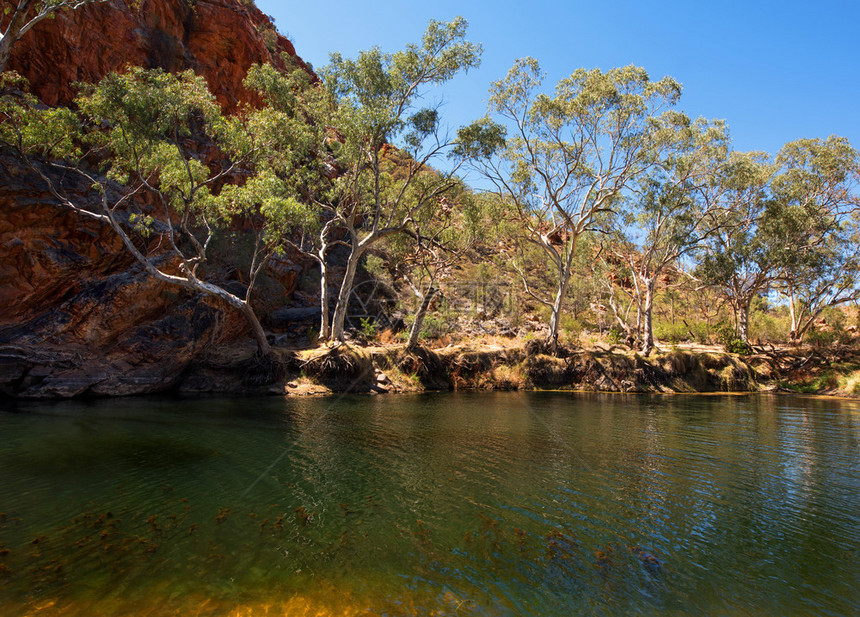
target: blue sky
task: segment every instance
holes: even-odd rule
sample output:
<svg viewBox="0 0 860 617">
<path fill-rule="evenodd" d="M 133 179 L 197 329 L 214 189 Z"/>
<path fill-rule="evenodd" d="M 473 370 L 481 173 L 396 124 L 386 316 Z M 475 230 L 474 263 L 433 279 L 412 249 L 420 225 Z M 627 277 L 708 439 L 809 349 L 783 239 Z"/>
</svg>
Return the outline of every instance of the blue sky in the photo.
<svg viewBox="0 0 860 617">
<path fill-rule="evenodd" d="M 538 59 L 547 74 L 547 88 L 579 67 L 606 69 L 633 63 L 645 68 L 654 79 L 670 74 L 685 87 L 680 107 L 692 116 L 727 119 L 736 149 L 776 152 L 784 142 L 803 137 L 846 136 L 855 147 L 860 147 L 860 3 L 851 0 L 781 1 L 760 0 L 709 2 L 670 0 L 559 1 L 533 0 L 525 2 L 449 1 L 418 3 L 384 0 L 356 3 L 335 1 L 290 3 L 272 0 L 256 0 L 260 9 L 274 18 L 277 28 L 292 40 L 299 55 L 317 67 L 325 65 L 332 50 L 349 57 L 376 44 L 384 51 L 395 51 L 420 38 L 429 19 L 448 20 L 460 14 L 470 21 L 469 39 L 484 44 L 482 68 L 452 82 L 441 92 L 430 94 L 431 102 L 442 101 L 445 121 L 457 127 L 485 114 L 488 84 L 504 76 L 516 58 L 529 55 Z"/>
</svg>

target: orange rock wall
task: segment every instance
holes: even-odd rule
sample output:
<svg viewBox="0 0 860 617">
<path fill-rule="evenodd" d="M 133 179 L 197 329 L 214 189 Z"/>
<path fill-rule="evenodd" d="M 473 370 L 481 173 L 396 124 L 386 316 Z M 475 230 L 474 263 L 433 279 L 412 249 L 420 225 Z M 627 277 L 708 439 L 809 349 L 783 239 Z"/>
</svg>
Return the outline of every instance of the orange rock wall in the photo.
<svg viewBox="0 0 860 617">
<path fill-rule="evenodd" d="M 174 71 L 190 69 L 205 76 L 212 91 L 227 111 L 233 111 L 240 103 L 253 101 L 253 96 L 241 86 L 251 64 L 270 62 L 282 64 L 281 55 L 284 51 L 306 67 L 287 38 L 277 35 L 270 19 L 249 2 L 237 0 L 144 0 L 139 9 L 130 8 L 121 0 L 112 1 L 59 12 L 55 18 L 40 23 L 15 44 L 8 69 L 17 71 L 29 79 L 34 93 L 49 105 L 68 105 L 76 95 L 75 82 L 96 82 L 109 72 L 121 70 L 128 64 Z"/>
<path fill-rule="evenodd" d="M 237 312 L 227 310 L 208 299 L 185 292 L 152 279 L 135 263 L 104 224 L 87 220 L 58 207 L 43 181 L 11 151 L 0 147 L 0 395 L 28 398 L 136 394 L 176 389 L 190 365 L 215 342 L 234 339 L 248 326 Z M 62 13 L 41 23 L 15 44 L 9 66 L 29 79 L 32 91 L 48 105 L 70 105 L 76 94 L 75 82 L 96 82 L 106 74 L 132 64 L 175 71 L 190 69 L 205 76 L 213 93 L 228 112 L 255 100 L 241 85 L 250 65 L 270 61 L 278 65 L 282 51 L 296 57 L 291 42 L 276 34 L 269 18 L 241 0 L 144 0 L 139 10 L 130 8 L 118 0 L 113 0 Z M 276 308 L 294 291 L 302 269 L 294 260 L 273 260 L 268 277 L 254 301 L 260 313 Z M 82 204 L 96 197 L 81 181 L 44 168 Z M 215 263 L 215 276 L 222 285 L 243 285 Z"/>
</svg>

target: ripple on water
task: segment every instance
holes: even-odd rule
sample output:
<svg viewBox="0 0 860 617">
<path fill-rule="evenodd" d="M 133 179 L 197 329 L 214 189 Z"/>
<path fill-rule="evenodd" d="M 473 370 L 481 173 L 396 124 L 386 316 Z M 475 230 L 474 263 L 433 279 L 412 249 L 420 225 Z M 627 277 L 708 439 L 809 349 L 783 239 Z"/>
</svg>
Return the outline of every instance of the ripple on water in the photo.
<svg viewBox="0 0 860 617">
<path fill-rule="evenodd" d="M 796 615 L 860 613 L 856 581 L 860 579 L 860 419 L 856 403 L 784 397 L 610 397 L 557 394 L 482 394 L 301 400 L 178 401 L 142 399 L 29 407 L 0 417 L 0 603 L 8 616 L 350 614 L 437 615 L 702 614 Z"/>
</svg>

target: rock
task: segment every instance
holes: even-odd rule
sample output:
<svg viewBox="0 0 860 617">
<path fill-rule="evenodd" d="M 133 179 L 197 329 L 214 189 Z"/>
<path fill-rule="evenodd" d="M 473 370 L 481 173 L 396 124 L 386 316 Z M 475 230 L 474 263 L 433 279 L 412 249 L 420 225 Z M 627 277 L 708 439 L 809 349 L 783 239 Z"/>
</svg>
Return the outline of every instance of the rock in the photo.
<svg viewBox="0 0 860 617">
<path fill-rule="evenodd" d="M 38 175 L 8 151 L 0 149 L 0 393 L 31 398 L 138 394 L 166 391 L 224 391 L 235 386 L 221 374 L 189 373 L 190 363 L 213 343 L 234 340 L 248 330 L 239 312 L 226 310 L 203 297 L 151 279 L 126 251 L 109 226 L 61 209 Z M 145 0 L 138 11 L 114 0 L 58 13 L 55 19 L 42 21 L 14 45 L 8 69 L 17 71 L 30 81 L 33 93 L 49 105 L 69 105 L 77 94 L 76 82 L 93 82 L 130 64 L 173 71 L 192 69 L 205 76 L 212 91 L 227 113 L 257 99 L 241 85 L 251 64 L 271 62 L 283 68 L 282 51 L 311 73 L 288 40 L 277 35 L 269 18 L 246 0 L 199 0 L 192 2 Z M 291 253 L 272 261 L 266 271 L 267 281 L 278 283 L 286 296 L 295 290 L 301 269 Z M 97 196 L 83 180 L 71 174 L 63 178 L 63 187 L 80 206 L 98 209 Z M 267 291 L 256 304 L 261 313 L 283 303 Z M 218 154 L 209 146 L 199 145 L 200 161 L 214 161 Z M 134 204 L 143 211 L 153 206 L 144 195 Z M 218 284 L 243 286 L 225 275 Z M 4 355 L 4 348 L 24 351 Z M 169 259 L 159 264 L 170 269 Z M 43 173 L 57 174 L 45 166 Z"/>
<path fill-rule="evenodd" d="M 74 370 L 53 374 L 37 385 L 16 394 L 21 398 L 34 399 L 71 398 L 86 393 L 94 386 L 105 380 L 107 376 L 105 372 L 97 369 L 81 370 Z"/>
<path fill-rule="evenodd" d="M 293 322 L 310 320 L 319 318 L 321 311 L 318 305 L 313 307 L 285 307 L 277 310 L 269 314 L 268 321 L 271 326 L 277 328 L 282 328 L 290 326 Z"/>
<path fill-rule="evenodd" d="M 271 340 L 269 342 L 273 345 L 279 347 L 285 347 L 290 346 L 293 342 L 292 337 L 286 334 L 278 334 L 280 335 L 270 336 Z"/>
<path fill-rule="evenodd" d="M 16 357 L 4 357 L 0 356 L 0 388 L 11 384 L 24 378 L 28 370 L 29 366 L 28 362 L 24 358 Z"/>
<path fill-rule="evenodd" d="M 285 52 L 312 74 L 306 64 L 297 56 L 290 41 L 277 34 L 271 20 L 250 2 L 239 0 L 198 0 L 192 3 L 173 0 L 146 0 L 138 11 L 119 0 L 97 3 L 72 11 L 57 12 L 55 19 L 42 21 L 14 45 L 7 70 L 15 70 L 28 79 L 35 94 L 49 105 L 69 105 L 77 95 L 76 82 L 95 83 L 108 73 L 121 70 L 128 64 L 177 72 L 188 68 L 205 76 L 210 88 L 226 111 L 234 111 L 241 103 L 256 102 L 256 96 L 245 90 L 242 83 L 251 64 L 269 62 L 284 67 L 280 53 Z"/>
<path fill-rule="evenodd" d="M 381 372 L 376 374 L 376 383 L 382 385 L 386 385 L 391 383 L 390 378 L 384 373 Z"/>
</svg>

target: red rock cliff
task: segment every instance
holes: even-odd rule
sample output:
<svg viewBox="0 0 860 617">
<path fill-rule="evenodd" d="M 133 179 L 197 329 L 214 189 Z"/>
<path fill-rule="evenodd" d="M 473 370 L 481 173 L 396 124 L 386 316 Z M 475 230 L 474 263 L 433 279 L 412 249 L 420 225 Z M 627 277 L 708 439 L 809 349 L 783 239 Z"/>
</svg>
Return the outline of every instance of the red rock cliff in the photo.
<svg viewBox="0 0 860 617">
<path fill-rule="evenodd" d="M 0 394 L 22 397 L 67 397 L 85 394 L 102 395 L 137 394 L 186 387 L 196 392 L 218 386 L 198 373 L 189 387 L 189 368 L 214 341 L 231 340 L 244 328 L 241 318 L 201 296 L 195 296 L 153 280 L 125 253 L 109 229 L 58 208 L 43 182 L 10 151 L 0 148 Z M 15 45 L 9 67 L 29 78 L 33 92 L 49 105 L 68 105 L 76 95 L 75 82 L 94 82 L 129 63 L 175 71 L 191 68 L 206 77 L 213 92 L 227 111 L 253 99 L 241 84 L 252 63 L 280 62 L 280 53 L 296 54 L 290 42 L 276 33 L 270 20 L 256 8 L 241 0 L 144 0 L 139 11 L 113 0 L 58 14 L 55 20 L 42 22 Z M 301 269 L 289 262 L 274 262 L 256 306 L 278 307 L 294 291 Z M 81 203 L 94 197 L 85 185 L 72 189 Z M 220 281 L 224 285 L 242 285 L 226 267 Z"/>
<path fill-rule="evenodd" d="M 34 93 L 49 105 L 67 105 L 75 98 L 75 82 L 96 82 L 109 72 L 120 70 L 129 63 L 150 68 L 161 68 L 171 71 L 190 69 L 205 76 L 211 89 L 228 112 L 240 103 L 252 100 L 251 96 L 241 85 L 248 69 L 254 63 L 281 63 L 281 53 L 286 52 L 307 68 L 289 41 L 277 33 L 270 19 L 249 1 L 237 0 L 144 0 L 139 9 L 130 8 L 122 0 L 112 0 L 58 13 L 55 19 L 43 21 L 15 44 L 8 69 L 17 71 L 29 79 Z"/>
</svg>

